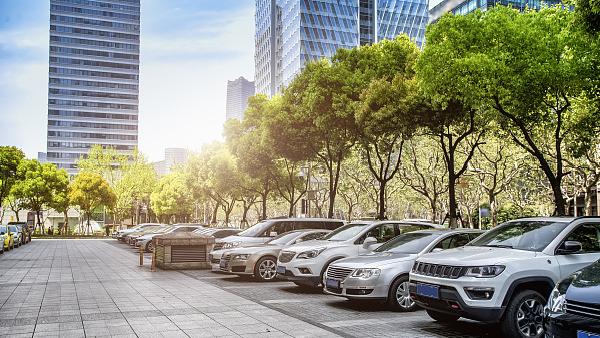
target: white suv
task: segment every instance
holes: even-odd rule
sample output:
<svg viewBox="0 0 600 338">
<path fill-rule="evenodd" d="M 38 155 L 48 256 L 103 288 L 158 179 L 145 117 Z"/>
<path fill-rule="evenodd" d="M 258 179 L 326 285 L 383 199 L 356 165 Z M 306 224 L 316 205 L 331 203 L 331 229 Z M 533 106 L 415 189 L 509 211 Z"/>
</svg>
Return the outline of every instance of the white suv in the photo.
<svg viewBox="0 0 600 338">
<path fill-rule="evenodd" d="M 505 335 L 509 337 L 543 337 L 543 324 L 544 306 L 555 284 L 572 273 L 600 259 L 600 217 L 571 218 L 561 217 L 539 217 L 515 220 L 505 223 L 485 233 L 464 247 L 424 255 L 416 261 L 410 274 L 410 294 L 415 302 L 426 309 L 428 314 L 435 320 L 449 322 L 462 317 L 485 322 L 499 322 Z"/>
<path fill-rule="evenodd" d="M 353 222 L 338 228 L 319 240 L 310 241 L 289 246 L 283 249 L 279 255 L 277 265 L 277 273 L 279 278 L 291 281 L 299 285 L 316 286 L 322 284 L 323 275 L 330 263 L 343 258 L 354 257 L 364 253 L 370 252 L 386 241 L 403 233 L 419 230 L 438 228 L 439 226 L 433 224 L 422 222 L 388 221 L 379 221 L 377 222 Z"/>
</svg>

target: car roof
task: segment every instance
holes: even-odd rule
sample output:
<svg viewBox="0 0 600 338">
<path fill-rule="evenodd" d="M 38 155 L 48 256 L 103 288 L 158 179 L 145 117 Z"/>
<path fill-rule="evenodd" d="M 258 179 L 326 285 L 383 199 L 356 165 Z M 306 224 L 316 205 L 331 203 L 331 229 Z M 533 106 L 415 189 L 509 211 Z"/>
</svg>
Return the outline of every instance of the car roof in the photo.
<svg viewBox="0 0 600 338">
<path fill-rule="evenodd" d="M 435 229 L 419 230 L 411 232 L 412 233 L 430 233 L 441 234 L 460 233 L 482 233 L 486 231 L 486 230 L 479 229 L 463 228 L 457 228 L 455 229 Z"/>
<path fill-rule="evenodd" d="M 344 220 L 340 219 L 320 218 L 311 218 L 296 217 L 292 218 L 270 218 L 263 221 L 300 221 L 300 222 L 304 221 L 308 221 L 335 222 L 345 222 Z"/>
<path fill-rule="evenodd" d="M 569 223 L 577 219 L 576 217 L 570 216 L 539 216 L 535 217 L 532 217 L 520 218 L 512 220 L 505 222 L 508 223 L 518 221 L 539 221 L 560 222 L 565 222 Z"/>
</svg>

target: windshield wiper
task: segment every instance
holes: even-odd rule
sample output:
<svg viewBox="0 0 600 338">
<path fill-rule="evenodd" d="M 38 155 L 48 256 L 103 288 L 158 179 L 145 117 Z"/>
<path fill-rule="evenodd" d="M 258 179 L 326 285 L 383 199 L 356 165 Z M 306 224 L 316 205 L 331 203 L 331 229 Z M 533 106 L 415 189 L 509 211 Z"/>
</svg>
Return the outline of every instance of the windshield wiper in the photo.
<svg viewBox="0 0 600 338">
<path fill-rule="evenodd" d="M 482 246 L 489 247 L 505 248 L 509 248 L 512 249 L 513 247 L 514 246 L 510 245 L 494 244 L 487 244 L 489 245 L 484 245 Z"/>
</svg>

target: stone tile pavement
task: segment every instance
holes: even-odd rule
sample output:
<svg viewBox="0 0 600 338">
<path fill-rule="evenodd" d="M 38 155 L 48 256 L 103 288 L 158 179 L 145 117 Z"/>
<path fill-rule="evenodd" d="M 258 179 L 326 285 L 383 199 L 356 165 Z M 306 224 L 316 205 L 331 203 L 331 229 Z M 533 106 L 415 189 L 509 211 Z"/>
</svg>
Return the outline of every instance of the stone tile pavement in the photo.
<svg viewBox="0 0 600 338">
<path fill-rule="evenodd" d="M 311 324 L 230 292 L 185 273 L 170 271 L 150 272 L 147 266 L 139 268 L 136 256 L 115 246 L 111 240 L 35 240 L 30 243 L 0 256 L 0 337 L 333 337 L 343 333 L 333 328 Z"/>
</svg>

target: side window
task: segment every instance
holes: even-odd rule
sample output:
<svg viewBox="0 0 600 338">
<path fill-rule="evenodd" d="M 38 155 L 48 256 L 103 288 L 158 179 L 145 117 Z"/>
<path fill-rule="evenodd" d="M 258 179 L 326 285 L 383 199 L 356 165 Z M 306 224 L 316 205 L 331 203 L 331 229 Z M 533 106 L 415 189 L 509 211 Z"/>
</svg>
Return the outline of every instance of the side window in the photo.
<svg viewBox="0 0 600 338">
<path fill-rule="evenodd" d="M 430 228 L 425 226 L 419 225 L 400 225 L 398 226 L 399 234 L 402 234 L 415 231 L 422 230 L 430 229 Z"/>
<path fill-rule="evenodd" d="M 344 224 L 341 222 L 324 222 L 322 227 L 320 227 L 318 228 L 329 230 L 334 230 L 338 228 Z"/>
<path fill-rule="evenodd" d="M 481 233 L 470 233 L 468 234 L 469 236 L 470 241 L 473 240 L 481 235 Z"/>
<path fill-rule="evenodd" d="M 191 232 L 195 230 L 196 230 L 196 228 L 190 227 L 181 227 L 183 228 L 179 228 L 174 231 L 177 232 Z"/>
<path fill-rule="evenodd" d="M 288 231 L 294 230 L 294 223 L 292 222 L 275 222 L 266 232 L 263 236 L 270 237 L 274 237 Z"/>
<path fill-rule="evenodd" d="M 320 229 L 322 228 L 322 224 L 320 222 L 310 221 L 298 221 L 300 222 L 296 222 L 296 228 L 294 229 Z"/>
<path fill-rule="evenodd" d="M 324 236 L 325 234 L 325 232 L 315 232 L 313 233 L 309 233 L 300 237 L 296 242 L 303 242 L 318 239 Z"/>
<path fill-rule="evenodd" d="M 468 234 L 457 234 L 446 238 L 438 243 L 435 247 L 435 248 L 444 249 L 449 249 L 463 246 L 467 244 L 470 240 Z"/>
<path fill-rule="evenodd" d="M 582 245 L 582 249 L 581 253 L 600 252 L 600 224 L 583 224 L 573 231 L 566 239 L 566 241 L 579 241 Z"/>
<path fill-rule="evenodd" d="M 362 243 L 366 237 L 372 237 L 376 238 L 378 243 L 382 243 L 396 236 L 396 226 L 393 224 L 382 224 L 370 230 L 366 235 L 362 236 L 360 242 Z"/>
</svg>

